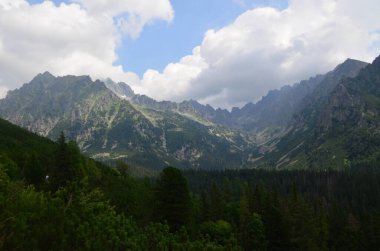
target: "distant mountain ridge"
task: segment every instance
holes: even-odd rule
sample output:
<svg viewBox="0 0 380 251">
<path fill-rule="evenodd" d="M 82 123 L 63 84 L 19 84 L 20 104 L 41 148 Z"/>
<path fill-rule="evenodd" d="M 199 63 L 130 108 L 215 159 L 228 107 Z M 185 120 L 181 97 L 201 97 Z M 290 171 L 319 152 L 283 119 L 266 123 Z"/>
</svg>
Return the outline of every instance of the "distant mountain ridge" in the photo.
<svg viewBox="0 0 380 251">
<path fill-rule="evenodd" d="M 194 100 L 183 101 L 179 103 L 168 101 L 157 101 L 147 96 L 135 94 L 129 85 L 124 83 L 116 83 L 109 79 L 92 81 L 89 76 L 73 76 L 55 77 L 47 72 L 38 75 L 29 83 L 14 91 L 10 91 L 5 99 L 0 100 L 0 116 L 33 132 L 55 139 L 60 131 L 64 131 L 68 137 L 77 141 L 82 151 L 93 158 L 112 162 L 121 160 L 137 166 L 152 168 L 161 168 L 168 164 L 184 168 L 200 168 L 219 169 L 230 168 L 275 167 L 305 168 L 314 165 L 308 152 L 314 152 L 314 141 L 320 133 L 319 128 L 327 127 L 327 131 L 334 127 L 335 120 L 344 120 L 341 114 L 334 105 L 348 98 L 349 88 L 341 83 L 357 76 L 362 76 L 369 64 L 360 61 L 348 59 L 327 74 L 319 75 L 291 86 L 285 86 L 278 90 L 271 91 L 256 104 L 250 103 L 241 108 L 235 108 L 230 112 L 223 109 L 215 109 L 209 105 L 203 105 Z M 372 98 L 372 102 L 377 102 L 377 98 Z"/>
<path fill-rule="evenodd" d="M 362 161 L 380 154 L 380 60 L 379 56 L 373 63 L 366 66 L 355 76 L 342 78 L 337 82 L 328 78 L 307 98 L 306 103 L 298 113 L 288 127 L 288 133 L 276 143 L 265 157 L 266 161 L 273 163 L 278 168 L 314 168 L 318 169 L 345 168 L 358 161 Z"/>
<path fill-rule="evenodd" d="M 246 164 L 248 158 L 246 152 L 252 145 L 244 135 L 233 130 L 195 119 L 190 118 L 171 111 L 161 111 L 135 105 L 115 94 L 115 90 L 129 91 L 126 85 L 120 84 L 112 91 L 106 87 L 106 84 L 98 80 L 93 81 L 87 76 L 72 76 L 56 77 L 46 72 L 36 76 L 31 82 L 14 91 L 9 92 L 6 98 L 0 101 L 0 116 L 29 130 L 52 139 L 56 139 L 62 130 L 69 138 L 76 140 L 83 152 L 92 157 L 100 160 L 109 161 L 123 160 L 133 165 L 158 169 L 168 165 L 173 165 L 184 168 L 238 168 Z"/>
<path fill-rule="evenodd" d="M 339 65 L 332 71 L 322 75 L 318 75 L 307 80 L 302 81 L 291 86 L 285 86 L 277 90 L 272 90 L 258 102 L 254 104 L 250 102 L 241 108 L 235 108 L 230 112 L 224 109 L 215 109 L 209 105 L 203 105 L 194 100 L 185 101 L 178 103 L 167 101 L 157 101 L 144 95 L 136 95 L 126 83 L 115 83 L 109 80 L 107 82 L 107 87 L 118 95 L 127 98 L 131 103 L 153 109 L 165 111 L 169 110 L 178 113 L 191 115 L 202 118 L 213 123 L 229 127 L 253 135 L 256 143 L 261 144 L 266 142 L 271 139 L 282 135 L 295 114 L 313 98 L 313 93 L 316 88 L 319 93 L 316 97 L 326 97 L 332 90 L 341 78 L 346 77 L 353 77 L 357 75 L 359 71 L 367 65 L 367 63 L 352 59 L 348 59 Z"/>
</svg>

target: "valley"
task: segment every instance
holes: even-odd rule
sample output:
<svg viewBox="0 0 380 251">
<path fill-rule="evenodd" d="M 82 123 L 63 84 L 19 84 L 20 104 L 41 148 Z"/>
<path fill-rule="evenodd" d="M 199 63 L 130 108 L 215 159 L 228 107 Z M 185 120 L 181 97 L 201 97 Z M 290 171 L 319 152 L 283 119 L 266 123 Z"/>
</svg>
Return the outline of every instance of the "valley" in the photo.
<svg viewBox="0 0 380 251">
<path fill-rule="evenodd" d="M 380 0 L 190 0 L 0 0 L 0 251 L 380 251 Z"/>
</svg>

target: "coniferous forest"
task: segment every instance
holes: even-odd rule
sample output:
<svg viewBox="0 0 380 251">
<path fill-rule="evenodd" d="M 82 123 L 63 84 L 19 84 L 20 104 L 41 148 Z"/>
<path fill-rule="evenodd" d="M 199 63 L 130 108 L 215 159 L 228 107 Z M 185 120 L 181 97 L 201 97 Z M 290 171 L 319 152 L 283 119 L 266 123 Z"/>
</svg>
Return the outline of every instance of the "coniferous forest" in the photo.
<svg viewBox="0 0 380 251">
<path fill-rule="evenodd" d="M 380 157 L 354 164 L 344 171 L 266 171 L 262 170 L 220 171 L 181 171 L 173 167 L 164 168 L 156 178 L 131 178 L 129 167 L 121 162 L 112 167 L 107 166 L 83 156 L 75 143 L 67 140 L 62 133 L 55 143 L 1 120 L 0 159 L 0 250 L 7 250 L 380 250 L 380 172 L 378 168 Z"/>
</svg>

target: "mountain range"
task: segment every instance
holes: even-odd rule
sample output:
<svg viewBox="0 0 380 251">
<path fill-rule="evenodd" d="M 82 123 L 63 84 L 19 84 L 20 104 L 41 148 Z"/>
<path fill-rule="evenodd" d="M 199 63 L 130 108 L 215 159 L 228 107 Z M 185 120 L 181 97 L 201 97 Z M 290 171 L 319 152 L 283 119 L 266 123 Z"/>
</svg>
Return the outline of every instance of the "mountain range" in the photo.
<svg viewBox="0 0 380 251">
<path fill-rule="evenodd" d="M 245 158 L 245 151 L 251 147 L 249 139 L 241 133 L 212 123 L 189 113 L 182 114 L 168 110 L 154 110 L 147 106 L 137 105 L 118 95 L 106 87 L 105 83 L 98 80 L 93 82 L 89 76 L 72 76 L 56 77 L 46 72 L 37 76 L 29 83 L 14 91 L 9 92 L 6 98 L 0 101 L 1 116 L 16 124 L 40 135 L 53 139 L 57 138 L 62 130 L 68 138 L 76 141 L 83 152 L 96 159 L 104 161 L 125 161 L 134 166 L 153 168 L 160 168 L 166 165 L 197 168 L 214 168 L 241 167 Z"/>
<path fill-rule="evenodd" d="M 331 71 L 280 89 L 271 91 L 256 103 L 249 103 L 241 108 L 234 108 L 230 111 L 201 104 L 193 100 L 178 103 L 169 101 L 157 101 L 147 96 L 137 94 L 125 83 L 116 83 L 109 79 L 93 81 L 89 76 L 70 76 L 56 77 L 47 72 L 38 75 L 31 81 L 18 89 L 9 92 L 6 97 L 0 101 L 0 117 L 45 137 L 56 139 L 61 131 L 77 142 L 82 152 L 96 159 L 108 162 L 123 161 L 133 166 L 154 169 L 159 169 L 169 164 L 183 168 L 215 169 L 264 167 L 269 168 L 342 168 L 358 158 L 370 158 L 377 150 L 379 129 L 380 79 L 380 61 L 378 57 L 371 65 L 357 60 L 348 59 Z"/>
<path fill-rule="evenodd" d="M 355 77 L 345 77 L 337 81 L 323 82 L 303 101 L 302 108 L 294 117 L 288 127 L 288 132 L 275 143 L 273 148 L 265 156 L 266 160 L 271 160 L 276 167 L 297 168 L 337 169 L 346 168 L 355 162 L 371 160 L 371 158 L 379 158 L 380 140 L 380 56 L 373 63 L 360 70 Z"/>
</svg>

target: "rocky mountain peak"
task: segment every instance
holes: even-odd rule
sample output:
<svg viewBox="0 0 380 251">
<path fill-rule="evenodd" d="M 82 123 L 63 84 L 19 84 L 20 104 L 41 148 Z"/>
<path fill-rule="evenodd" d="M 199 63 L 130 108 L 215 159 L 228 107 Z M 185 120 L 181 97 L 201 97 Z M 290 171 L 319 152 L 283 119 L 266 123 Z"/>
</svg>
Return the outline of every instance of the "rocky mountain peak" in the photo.
<svg viewBox="0 0 380 251">
<path fill-rule="evenodd" d="M 249 103 L 242 108 L 233 108 L 231 112 L 198 103 L 196 100 L 187 100 L 179 103 L 168 101 L 157 101 L 147 96 L 135 94 L 129 85 L 121 82 L 117 83 L 110 79 L 93 81 L 89 76 L 68 76 L 56 77 L 47 72 L 38 75 L 28 84 L 10 93 L 4 100 L 0 101 L 0 116 L 32 131 L 54 139 L 63 129 L 68 137 L 77 141 L 82 151 L 98 160 L 126 160 L 130 163 L 154 168 L 169 164 L 185 167 L 210 168 L 232 167 L 237 168 L 253 165 L 253 160 L 263 157 L 263 148 L 279 150 L 268 157 L 283 164 L 291 160 L 303 146 L 335 130 L 348 128 L 377 128 L 377 116 L 379 108 L 378 89 L 379 74 L 376 65 L 380 65 L 380 59 L 376 58 L 372 66 L 365 67 L 368 64 L 357 60 L 348 59 L 327 74 L 319 75 L 292 85 L 271 91 L 256 103 Z M 256 152 L 256 145 L 265 146 Z"/>
<path fill-rule="evenodd" d="M 30 84 L 45 83 L 51 83 L 56 77 L 49 72 L 47 71 L 43 72 L 45 73 L 40 73 L 36 76 L 30 81 Z"/>
<path fill-rule="evenodd" d="M 376 67 L 380 67 L 380 55 L 377 57 L 376 57 L 372 64 L 372 65 Z"/>
<path fill-rule="evenodd" d="M 336 75 L 344 75 L 347 77 L 352 77 L 356 75 L 357 73 L 357 69 L 361 69 L 368 65 L 368 63 L 353 59 L 348 58 L 342 63 L 337 66 L 333 71 Z M 356 73 L 354 74 L 349 74 L 351 73 Z"/>
<path fill-rule="evenodd" d="M 50 77 L 54 77 L 55 76 L 48 71 L 43 72 L 45 73 L 41 73 L 36 76 Z"/>
<path fill-rule="evenodd" d="M 108 78 L 107 79 L 103 81 L 106 87 L 120 97 L 129 99 L 135 96 L 135 94 L 131 87 L 127 84 L 123 82 L 119 82 L 117 83 L 112 80 L 113 79 Z"/>
</svg>

